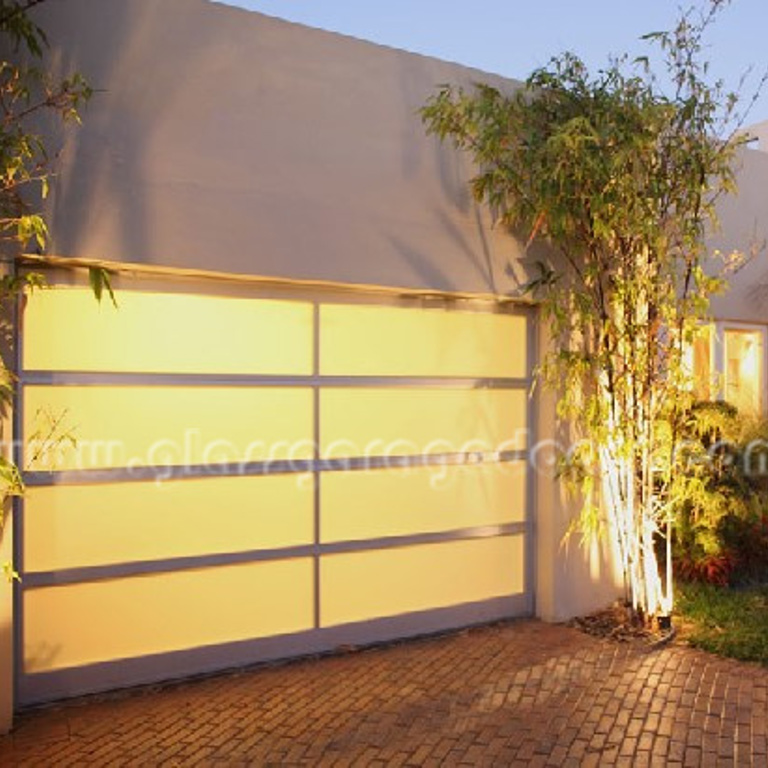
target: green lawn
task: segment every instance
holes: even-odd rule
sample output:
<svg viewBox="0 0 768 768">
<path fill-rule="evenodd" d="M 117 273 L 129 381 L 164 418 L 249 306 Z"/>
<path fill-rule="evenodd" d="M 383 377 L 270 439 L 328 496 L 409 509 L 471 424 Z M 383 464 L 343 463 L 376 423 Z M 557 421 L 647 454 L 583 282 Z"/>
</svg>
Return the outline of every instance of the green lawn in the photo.
<svg viewBox="0 0 768 768">
<path fill-rule="evenodd" d="M 680 637 L 694 646 L 725 656 L 742 660 L 755 661 L 768 666 L 768 585 L 748 588 L 731 589 L 701 584 L 680 584 L 678 588 L 676 608 L 676 623 L 680 629 Z"/>
</svg>

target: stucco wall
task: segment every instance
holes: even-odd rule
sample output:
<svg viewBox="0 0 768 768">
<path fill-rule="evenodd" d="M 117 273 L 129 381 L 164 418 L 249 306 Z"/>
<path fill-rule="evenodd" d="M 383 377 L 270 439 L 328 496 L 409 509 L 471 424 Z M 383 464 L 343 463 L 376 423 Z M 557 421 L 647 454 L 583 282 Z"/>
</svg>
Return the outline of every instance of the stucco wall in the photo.
<svg viewBox="0 0 768 768">
<path fill-rule="evenodd" d="M 426 136 L 416 111 L 439 84 L 491 80 L 509 89 L 514 83 L 479 71 L 202 0 L 52 0 L 40 7 L 38 17 L 52 39 L 51 60 L 61 72 L 82 71 L 98 91 L 84 114 L 84 126 L 68 132 L 48 207 L 52 235 L 49 253 L 283 277 L 322 279 L 442 290 L 514 292 L 524 280 L 520 245 L 505 233 L 491 228 L 486 213 L 473 203 L 466 184 L 472 170 L 458 153 Z M 722 231 L 713 236 L 712 247 L 750 251 L 768 238 L 768 154 L 751 150 L 742 155 L 739 196 L 721 202 Z M 714 302 L 716 316 L 734 320 L 768 321 L 768 256 L 764 249 L 733 281 L 732 291 Z"/>
<path fill-rule="evenodd" d="M 711 238 L 711 247 L 720 249 L 726 254 L 733 250 L 742 250 L 748 262 L 730 278 L 730 288 L 724 295 L 712 299 L 713 314 L 719 319 L 736 321 L 768 323 L 768 152 L 746 149 L 739 157 L 737 179 L 739 189 L 738 194 L 724 198 L 718 206 L 722 229 Z"/>
<path fill-rule="evenodd" d="M 468 82 L 489 76 L 466 68 L 200 0 L 70 0 L 42 5 L 39 19 L 52 38 L 52 60 L 61 71 L 79 70 L 99 90 L 86 110 L 82 128 L 69 132 L 50 200 L 51 253 L 285 277 L 322 279 L 446 290 L 506 292 L 514 288 L 518 246 L 509 236 L 489 229 L 487 218 L 472 201 L 466 186 L 469 171 L 455 152 L 426 136 L 416 111 L 441 82 Z"/>
</svg>

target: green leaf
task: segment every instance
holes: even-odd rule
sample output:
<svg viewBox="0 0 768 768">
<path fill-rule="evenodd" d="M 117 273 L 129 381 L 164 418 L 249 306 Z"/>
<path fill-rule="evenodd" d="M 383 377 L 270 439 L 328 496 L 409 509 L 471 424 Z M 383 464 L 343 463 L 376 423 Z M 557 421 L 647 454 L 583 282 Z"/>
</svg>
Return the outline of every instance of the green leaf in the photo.
<svg viewBox="0 0 768 768">
<path fill-rule="evenodd" d="M 95 297 L 100 304 L 105 290 L 106 291 L 114 307 L 118 309 L 118 305 L 111 283 L 111 273 L 104 268 L 98 267 L 89 267 L 89 282 Z"/>
</svg>

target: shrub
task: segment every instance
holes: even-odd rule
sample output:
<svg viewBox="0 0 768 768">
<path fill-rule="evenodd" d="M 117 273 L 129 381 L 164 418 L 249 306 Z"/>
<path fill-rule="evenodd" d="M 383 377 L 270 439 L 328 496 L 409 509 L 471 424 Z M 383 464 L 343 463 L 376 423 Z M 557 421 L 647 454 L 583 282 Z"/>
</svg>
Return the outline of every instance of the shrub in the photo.
<svg viewBox="0 0 768 768">
<path fill-rule="evenodd" d="M 768 577 L 768 423 L 741 416 L 732 405 L 720 402 L 699 402 L 692 408 L 686 428 L 686 472 L 676 482 L 676 494 L 673 558 L 676 574 L 683 580 L 723 585 Z"/>
<path fill-rule="evenodd" d="M 726 584 L 732 581 L 745 582 L 763 582 L 768 581 L 768 514 L 764 512 L 756 519 L 742 519 L 732 515 L 725 518 L 721 527 L 721 531 L 725 549 L 733 559 L 733 577 Z"/>
</svg>

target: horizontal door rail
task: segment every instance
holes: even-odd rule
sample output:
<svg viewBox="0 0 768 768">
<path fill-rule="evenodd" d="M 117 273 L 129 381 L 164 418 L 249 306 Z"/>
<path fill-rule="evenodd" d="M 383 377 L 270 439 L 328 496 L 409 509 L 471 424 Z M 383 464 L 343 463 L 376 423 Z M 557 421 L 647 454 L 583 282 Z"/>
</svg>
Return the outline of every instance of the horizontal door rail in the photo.
<svg viewBox="0 0 768 768">
<path fill-rule="evenodd" d="M 507 377 L 415 376 L 342 376 L 312 375 L 217 374 L 112 372 L 62 371 L 30 370 L 22 372 L 20 379 L 22 385 L 53 386 L 235 386 L 310 387 L 314 386 L 333 387 L 369 387 L 393 388 L 406 387 L 477 389 L 517 389 L 530 388 L 532 378 Z"/>
<path fill-rule="evenodd" d="M 131 481 L 157 481 L 212 477 L 251 476 L 316 472 L 357 471 L 376 469 L 506 463 L 528 459 L 528 452 L 524 450 L 489 453 L 470 452 L 464 453 L 359 457 L 324 459 L 278 460 L 271 461 L 174 466 L 146 466 L 54 471 L 24 471 L 23 478 L 25 485 L 32 487 L 58 485 L 107 483 Z"/>
<path fill-rule="evenodd" d="M 278 560 L 388 549 L 400 547 L 523 534 L 527 531 L 527 524 L 523 522 L 484 526 L 451 530 L 357 540 L 302 545 L 280 548 L 251 550 L 241 552 L 219 553 L 152 560 L 73 568 L 51 571 L 29 572 L 22 574 L 22 589 L 81 583 L 151 574 L 174 572 L 182 570 L 213 567 L 264 561 Z"/>
</svg>

